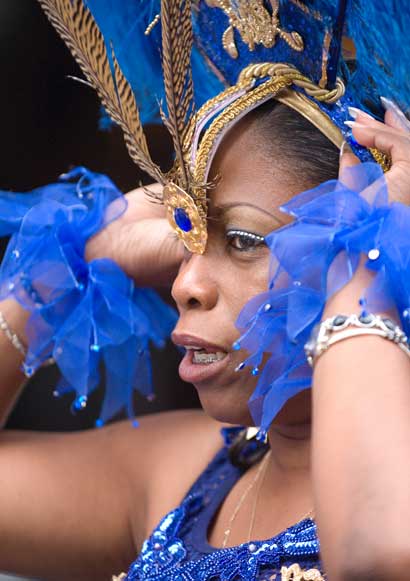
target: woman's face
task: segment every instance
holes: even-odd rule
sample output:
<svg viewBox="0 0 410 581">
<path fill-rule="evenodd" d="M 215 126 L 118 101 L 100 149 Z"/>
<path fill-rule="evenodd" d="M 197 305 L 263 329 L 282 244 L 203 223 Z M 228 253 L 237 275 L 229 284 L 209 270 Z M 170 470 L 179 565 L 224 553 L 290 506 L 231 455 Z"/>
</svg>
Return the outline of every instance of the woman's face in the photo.
<svg viewBox="0 0 410 581">
<path fill-rule="evenodd" d="M 267 290 L 270 258 L 270 250 L 254 236 L 263 237 L 286 223 L 286 217 L 277 208 L 298 191 L 283 168 L 270 159 L 262 147 L 255 147 L 255 134 L 251 124 L 245 119 L 229 132 L 219 149 L 212 167 L 212 177 L 221 176 L 210 196 L 207 249 L 203 255 L 187 254 L 171 290 L 181 316 L 172 337 L 177 344 L 189 347 L 179 369 L 182 379 L 195 385 L 205 412 L 214 418 L 229 423 L 252 424 L 247 403 L 256 385 L 257 379 L 249 374 L 249 369 L 239 372 L 234 370 L 247 355 L 242 351 L 232 351 L 232 344 L 239 336 L 235 322 L 243 306 L 254 296 Z M 289 403 L 278 417 L 278 421 L 299 421 L 307 412 L 306 398 L 300 396 Z"/>
</svg>

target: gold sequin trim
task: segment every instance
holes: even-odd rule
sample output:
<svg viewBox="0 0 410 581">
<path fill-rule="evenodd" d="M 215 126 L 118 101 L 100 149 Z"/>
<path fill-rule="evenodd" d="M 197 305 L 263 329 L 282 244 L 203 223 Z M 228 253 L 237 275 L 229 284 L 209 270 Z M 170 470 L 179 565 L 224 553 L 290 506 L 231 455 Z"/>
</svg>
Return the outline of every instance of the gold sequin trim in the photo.
<svg viewBox="0 0 410 581">
<path fill-rule="evenodd" d="M 282 566 L 281 571 L 281 581 L 325 581 L 325 579 L 322 575 L 320 571 L 317 569 L 302 570 L 298 564 L 294 564 L 289 567 Z"/>
</svg>

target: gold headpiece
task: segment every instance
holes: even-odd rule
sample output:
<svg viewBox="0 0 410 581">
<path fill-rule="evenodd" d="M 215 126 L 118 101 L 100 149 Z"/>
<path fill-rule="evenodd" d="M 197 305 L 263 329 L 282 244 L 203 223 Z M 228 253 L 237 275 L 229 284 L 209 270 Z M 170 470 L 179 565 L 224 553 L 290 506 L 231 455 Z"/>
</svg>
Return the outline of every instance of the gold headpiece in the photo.
<svg viewBox="0 0 410 581">
<path fill-rule="evenodd" d="M 166 104 L 166 113 L 161 109 L 161 117 L 172 138 L 175 152 L 175 163 L 170 172 L 165 173 L 152 161 L 132 88 L 122 71 L 114 52 L 109 54 L 104 38 L 91 12 L 82 0 L 39 0 L 43 9 L 77 60 L 89 84 L 95 88 L 106 110 L 123 131 L 129 153 L 134 162 L 164 187 L 162 197 L 170 223 L 191 252 L 204 253 L 207 241 L 207 184 L 210 167 L 218 145 L 225 132 L 247 112 L 269 99 L 274 98 L 299 112 L 325 134 L 339 148 L 344 140 L 341 131 L 318 103 L 333 104 L 341 98 L 345 89 L 342 81 L 337 79 L 331 88 L 326 88 L 330 35 L 324 37 L 322 79 L 316 84 L 294 66 L 282 63 L 264 62 L 251 63 L 242 68 L 236 83 L 205 103 L 199 110 L 195 112 L 191 62 L 191 55 L 193 43 L 192 9 L 190 0 L 161 0 L 162 59 Z M 278 0 L 270 0 L 270 11 L 262 0 L 206 0 L 208 10 L 221 9 L 228 19 L 229 25 L 222 35 L 223 46 L 229 58 L 236 61 L 239 55 L 238 43 L 242 41 L 250 55 L 260 46 L 264 49 L 272 48 L 280 38 L 288 50 L 303 54 L 305 42 L 299 31 L 286 29 L 281 23 Z M 309 9 L 299 0 L 291 0 L 302 12 Z M 159 19 L 157 15 L 147 30 L 148 35 Z M 198 11 L 201 0 L 196 0 L 195 7 Z"/>
</svg>

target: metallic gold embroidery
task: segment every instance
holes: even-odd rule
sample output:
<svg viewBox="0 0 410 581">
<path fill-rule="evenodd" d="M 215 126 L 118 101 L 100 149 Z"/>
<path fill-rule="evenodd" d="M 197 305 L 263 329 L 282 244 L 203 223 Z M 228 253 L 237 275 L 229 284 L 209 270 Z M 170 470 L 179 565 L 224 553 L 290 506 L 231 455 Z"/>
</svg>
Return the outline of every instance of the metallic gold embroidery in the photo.
<svg viewBox="0 0 410 581">
<path fill-rule="evenodd" d="M 284 566 L 281 569 L 281 581 L 325 581 L 325 580 L 320 571 L 317 569 L 302 570 L 298 564 L 292 564 L 289 568 Z"/>
<path fill-rule="evenodd" d="M 206 247 L 207 238 L 206 209 L 203 204 L 206 203 L 206 198 L 199 200 L 194 200 L 192 196 L 188 194 L 174 183 L 169 183 L 164 187 L 163 197 L 169 223 L 176 232 L 188 250 L 194 253 L 203 254 Z M 188 228 L 185 230 L 180 227 L 177 222 L 176 217 L 176 212 L 182 212 L 185 218 L 189 220 Z"/>
<path fill-rule="evenodd" d="M 279 0 L 270 0 L 270 4 L 272 9 L 272 14 L 263 6 L 263 0 L 211 0 L 205 0 L 210 7 L 217 7 L 223 10 L 229 19 L 229 26 L 224 33 L 222 40 L 224 48 L 231 57 L 236 59 L 239 55 L 235 40 L 235 30 L 237 30 L 243 41 L 248 47 L 250 51 L 254 51 L 257 44 L 262 44 L 265 48 L 270 48 L 274 46 L 278 36 L 284 40 L 293 50 L 300 52 L 304 50 L 304 42 L 300 34 L 296 31 L 288 32 L 280 28 L 279 11 Z"/>
<path fill-rule="evenodd" d="M 322 88 L 324 88 L 327 86 L 328 78 L 327 73 L 328 75 L 328 64 L 330 47 L 332 36 L 330 32 L 326 32 L 325 35 L 322 50 L 322 68 L 321 66 L 322 73 L 321 78 L 318 85 Z"/>
</svg>

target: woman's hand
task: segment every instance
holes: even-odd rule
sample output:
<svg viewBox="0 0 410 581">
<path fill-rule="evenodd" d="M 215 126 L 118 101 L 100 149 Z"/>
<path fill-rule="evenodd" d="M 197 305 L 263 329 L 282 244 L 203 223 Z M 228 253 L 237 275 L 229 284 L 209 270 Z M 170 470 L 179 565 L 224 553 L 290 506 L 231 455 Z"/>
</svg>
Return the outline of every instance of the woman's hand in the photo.
<svg viewBox="0 0 410 581">
<path fill-rule="evenodd" d="M 385 153 L 390 155 L 392 159 L 392 167 L 385 175 L 388 186 L 390 200 L 410 205 L 410 122 L 399 108 L 392 102 L 382 97 L 382 102 L 386 110 L 384 123 L 377 121 L 366 113 L 354 108 L 349 109 L 354 118 L 355 122 L 348 122 L 358 143 L 369 148 L 376 148 Z M 352 159 L 352 154 L 342 155 L 342 166 L 351 165 L 359 161 Z"/>
<path fill-rule="evenodd" d="M 172 282 L 173 278 L 176 274 L 183 256 L 183 246 L 176 236 L 165 217 L 165 209 L 163 205 L 150 200 L 142 187 L 131 192 L 126 195 L 128 206 L 124 214 L 115 220 L 89 240 L 86 249 L 86 257 L 88 261 L 98 258 L 109 258 L 116 262 L 123 270 L 141 286 L 147 286 L 166 285 Z M 158 183 L 148 187 L 151 192 L 160 193 L 162 188 Z"/>
<path fill-rule="evenodd" d="M 410 476 L 410 425 L 409 421 L 410 395 L 409 385 L 410 367 L 409 358 L 392 342 L 371 335 L 338 342 L 319 358 L 315 366 L 313 377 L 313 422 L 312 457 L 315 506 L 323 560 L 329 577 L 332 581 L 385 578 L 391 581 L 402 579 L 404 571 L 408 571 L 410 562 L 410 506 L 409 502 Z M 377 148 L 392 156 L 392 167 L 385 175 L 388 184 L 390 200 L 410 204 L 410 134 L 405 117 L 388 106 L 383 124 L 357 110 L 351 111 L 356 121 L 350 124 L 355 138 L 361 145 Z M 360 266 L 350 282 L 333 295 L 327 303 L 323 318 L 339 314 L 359 313 L 362 309 L 357 302 L 369 286 L 374 273 Z M 341 161 L 341 170 L 360 162 L 352 153 L 344 152 Z"/>
</svg>

